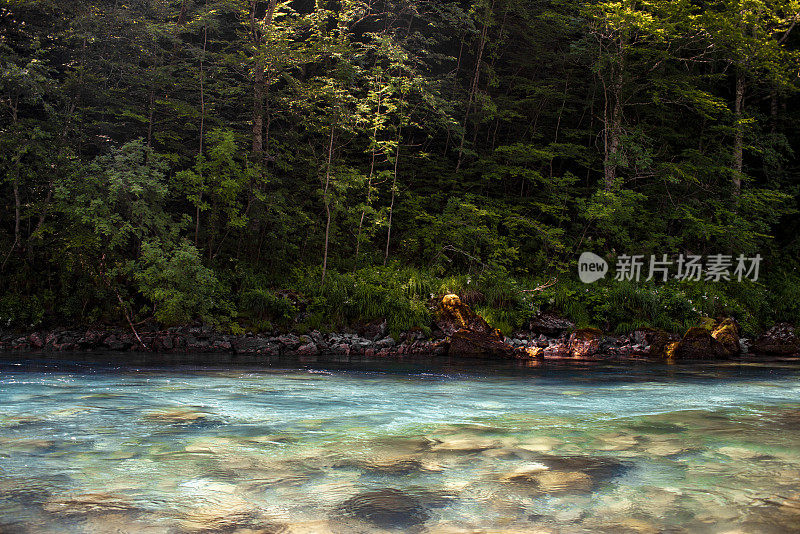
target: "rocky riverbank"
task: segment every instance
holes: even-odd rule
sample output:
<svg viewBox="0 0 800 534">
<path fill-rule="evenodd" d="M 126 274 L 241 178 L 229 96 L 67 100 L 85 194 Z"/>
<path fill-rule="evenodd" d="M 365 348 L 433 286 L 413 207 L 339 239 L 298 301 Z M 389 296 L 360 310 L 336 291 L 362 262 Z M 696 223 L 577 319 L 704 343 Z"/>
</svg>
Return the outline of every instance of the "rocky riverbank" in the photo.
<svg viewBox="0 0 800 534">
<path fill-rule="evenodd" d="M 800 357 L 800 334 L 789 324 L 776 325 L 756 340 L 741 338 L 739 326 L 731 318 L 715 321 L 710 319 L 699 326 L 689 329 L 683 336 L 645 328 L 622 336 L 609 335 L 592 328 L 576 329 L 574 324 L 558 316 L 540 315 L 530 322 L 527 329 L 505 337 L 454 295 L 444 295 L 436 306 L 434 324 L 429 335 L 419 329 L 405 332 L 395 338 L 389 334 L 385 322 L 376 321 L 349 331 L 326 333 L 314 331 L 304 334 L 281 332 L 226 334 L 206 326 L 190 326 L 161 329 L 142 329 L 136 333 L 120 327 L 78 329 L 58 328 L 24 334 L 0 331 L 0 351 L 147 351 L 167 353 L 219 353 L 276 356 L 310 356 L 319 354 L 384 358 L 394 358 L 419 355 L 438 355 L 533 360 L 562 359 L 591 360 L 637 358 L 665 361 L 731 358 L 745 353 Z"/>
</svg>

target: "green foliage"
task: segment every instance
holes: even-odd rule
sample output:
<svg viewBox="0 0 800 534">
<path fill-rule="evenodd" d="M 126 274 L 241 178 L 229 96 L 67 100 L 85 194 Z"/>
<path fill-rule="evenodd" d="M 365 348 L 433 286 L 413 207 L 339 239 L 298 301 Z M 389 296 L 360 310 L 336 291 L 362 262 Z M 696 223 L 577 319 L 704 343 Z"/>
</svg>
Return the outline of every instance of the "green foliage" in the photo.
<svg viewBox="0 0 800 534">
<path fill-rule="evenodd" d="M 38 296 L 22 297 L 12 294 L 6 294 L 0 300 L 0 328 L 9 328 L 30 329 L 38 327 L 41 323 L 45 312 L 42 300 Z"/>
<path fill-rule="evenodd" d="M 131 268 L 139 290 L 153 305 L 153 317 L 164 325 L 186 324 L 197 318 L 213 324 L 231 311 L 225 296 L 225 291 L 213 271 L 203 266 L 198 250 L 193 245 L 183 242 L 173 248 L 166 248 L 161 242 L 145 242 L 142 247 L 142 256 Z"/>
<path fill-rule="evenodd" d="M 296 272 L 297 282 L 301 292 L 313 298 L 309 309 L 310 317 L 307 321 L 311 327 L 337 327 L 368 322 L 378 319 L 386 319 L 389 332 L 396 337 L 402 332 L 415 327 L 429 333 L 432 318 L 426 302 L 433 296 L 434 281 L 414 269 L 381 268 L 370 268 L 347 274 L 331 272 L 322 287 L 319 286 L 319 273 L 315 268 Z"/>
<path fill-rule="evenodd" d="M 629 333 L 634 330 L 644 328 L 654 328 L 680 333 L 694 323 L 701 313 L 678 287 L 658 286 L 650 284 L 636 284 L 628 282 L 612 282 L 588 285 L 577 282 L 564 282 L 546 290 L 536 297 L 536 302 L 544 309 L 554 310 L 573 320 L 578 328 L 595 327 L 621 334 Z"/>
<path fill-rule="evenodd" d="M 288 299 L 284 297 L 276 295 L 273 291 L 261 288 L 256 288 L 243 291 L 239 300 L 239 311 L 262 321 L 267 320 L 286 325 L 296 317 L 298 311 L 294 304 Z"/>
<path fill-rule="evenodd" d="M 7 2 L 0 11 L 0 280 L 4 320 L 24 324 L 122 321 L 123 312 L 172 324 L 199 319 L 238 328 L 330 328 L 386 317 L 393 332 L 430 325 L 429 296 L 454 291 L 507 333 L 522 326 L 540 309 L 554 308 L 583 324 L 624 332 L 644 325 L 678 331 L 701 315 L 733 314 L 751 335 L 777 321 L 798 321 L 798 159 L 800 109 L 798 0 L 727 1 L 543 2 L 529 0 L 462 2 L 280 2 L 270 20 L 262 2 L 136 2 L 114 9 L 68 0 L 61 2 Z M 575 253 L 590 249 L 603 254 L 762 253 L 766 269 L 759 284 L 579 285 L 570 281 Z M 277 288 L 295 288 L 308 300 L 296 305 L 277 296 Z M 524 292 L 555 277 L 562 281 L 542 292 Z M 322 261 L 330 272 L 320 288 Z"/>
</svg>

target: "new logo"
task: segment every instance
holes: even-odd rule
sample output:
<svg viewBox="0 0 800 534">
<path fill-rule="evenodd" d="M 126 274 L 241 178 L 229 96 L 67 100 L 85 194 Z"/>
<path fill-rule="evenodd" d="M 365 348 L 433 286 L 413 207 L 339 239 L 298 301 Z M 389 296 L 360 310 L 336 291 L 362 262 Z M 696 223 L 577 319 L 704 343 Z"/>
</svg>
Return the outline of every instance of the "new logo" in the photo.
<svg viewBox="0 0 800 534">
<path fill-rule="evenodd" d="M 592 283 L 604 277 L 608 271 L 608 264 L 602 257 L 590 252 L 584 252 L 579 256 L 578 267 L 578 273 L 580 280 L 584 283 Z"/>
</svg>

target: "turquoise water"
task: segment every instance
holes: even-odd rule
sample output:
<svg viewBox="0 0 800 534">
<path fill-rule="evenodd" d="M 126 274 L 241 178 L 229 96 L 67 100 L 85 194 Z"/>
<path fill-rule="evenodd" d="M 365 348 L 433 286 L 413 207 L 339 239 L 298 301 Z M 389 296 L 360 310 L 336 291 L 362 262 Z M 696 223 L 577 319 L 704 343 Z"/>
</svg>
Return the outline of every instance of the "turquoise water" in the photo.
<svg viewBox="0 0 800 534">
<path fill-rule="evenodd" d="M 388 363 L 320 361 L 210 367 L 187 365 L 156 366 L 146 359 L 133 364 L 40 361 L 0 362 L 0 532 L 65 533 L 78 532 L 284 532 L 288 533 L 361 532 L 636 532 L 770 533 L 800 531 L 800 365 L 776 362 L 679 367 L 609 366 L 516 368 L 512 366 L 468 367 L 440 362 Z"/>
</svg>

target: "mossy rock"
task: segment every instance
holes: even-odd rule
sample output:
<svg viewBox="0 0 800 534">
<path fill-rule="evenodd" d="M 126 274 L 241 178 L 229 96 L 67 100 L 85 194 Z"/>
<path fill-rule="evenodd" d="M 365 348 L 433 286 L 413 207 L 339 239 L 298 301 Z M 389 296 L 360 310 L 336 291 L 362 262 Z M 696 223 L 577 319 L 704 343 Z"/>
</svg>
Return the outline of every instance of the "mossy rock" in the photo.
<svg viewBox="0 0 800 534">
<path fill-rule="evenodd" d="M 650 341 L 649 356 L 655 359 L 666 360 L 674 357 L 674 351 L 676 343 L 678 340 L 676 335 L 660 330 L 649 334 Z"/>
<path fill-rule="evenodd" d="M 491 327 L 486 320 L 472 310 L 467 304 L 463 303 L 458 295 L 452 294 L 447 294 L 442 298 L 437 307 L 436 314 L 436 324 L 439 329 L 447 335 L 451 335 L 460 330 L 465 329 L 475 332 L 488 333 L 494 333 L 497 331 Z"/>
<path fill-rule="evenodd" d="M 725 349 L 732 354 L 736 354 L 740 353 L 741 349 L 739 340 L 740 336 L 740 328 L 734 319 L 730 318 L 724 319 L 715 326 L 711 333 L 712 337 L 725 347 Z"/>
<path fill-rule="evenodd" d="M 512 347 L 504 342 L 502 336 L 497 332 L 477 332 L 466 329 L 462 329 L 452 334 L 450 338 L 449 354 L 459 356 L 484 357 L 501 357 L 508 358 L 513 357 L 514 351 Z"/>
<path fill-rule="evenodd" d="M 710 317 L 701 317 L 699 321 L 698 327 L 706 330 L 710 332 L 714 330 L 717 325 L 717 321 Z"/>
<path fill-rule="evenodd" d="M 693 327 L 686 332 L 680 342 L 676 346 L 665 347 L 671 354 L 664 354 L 668 359 L 681 360 L 698 360 L 723 359 L 732 356 L 735 352 L 729 350 L 721 343 L 714 338 L 708 330 L 702 327 Z"/>
</svg>

